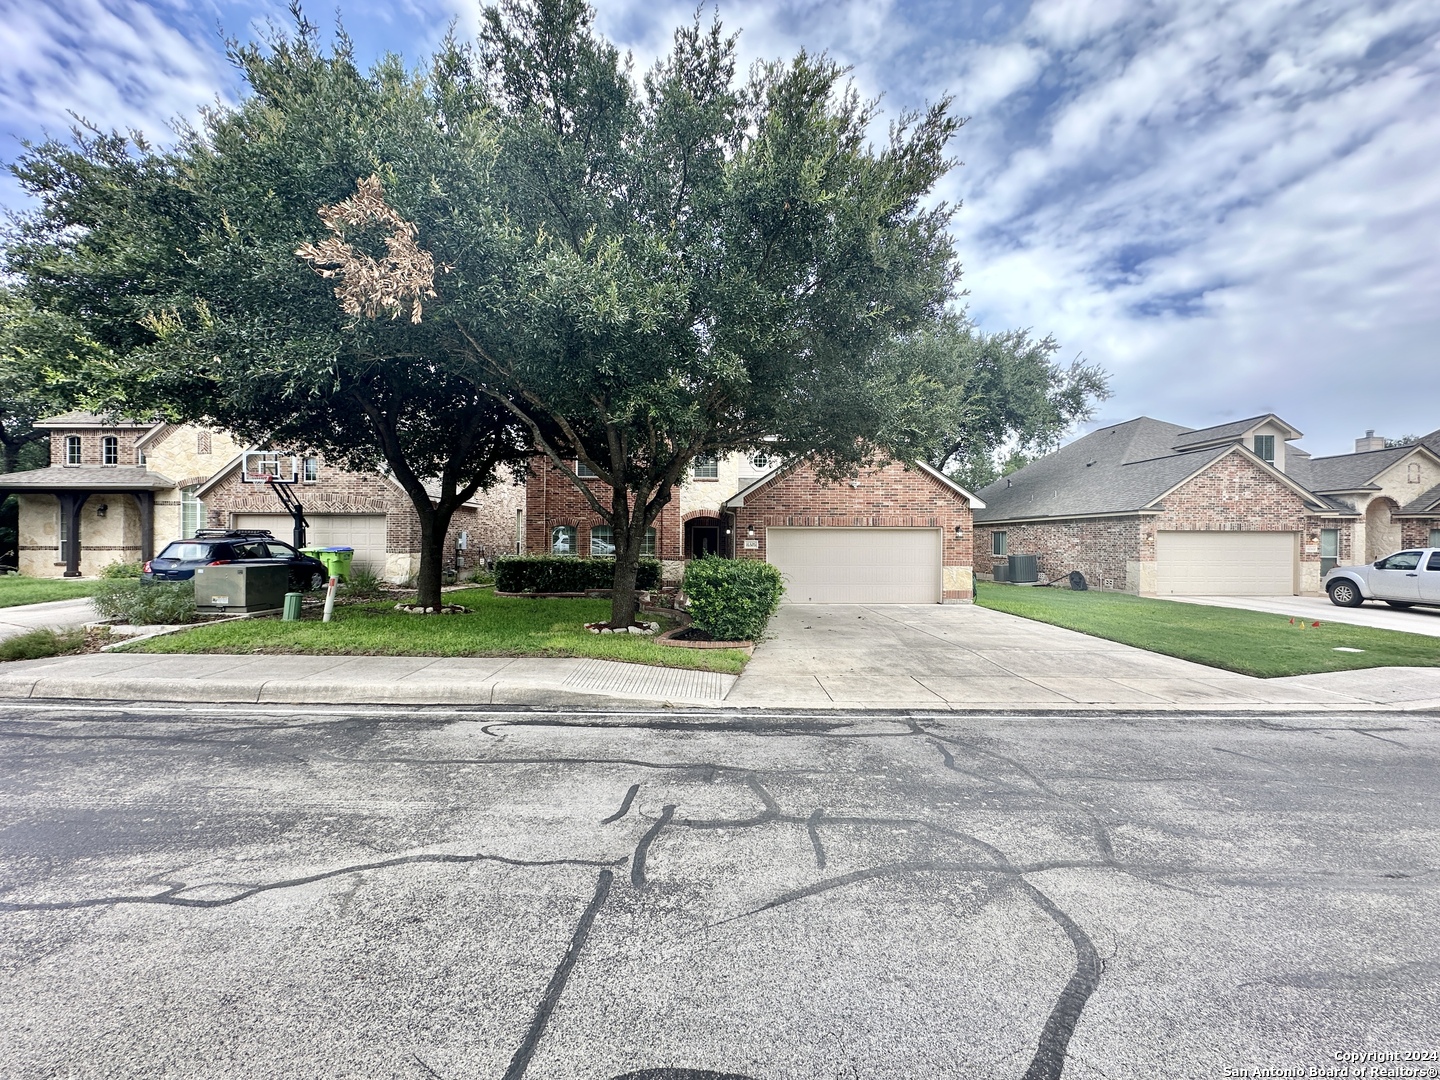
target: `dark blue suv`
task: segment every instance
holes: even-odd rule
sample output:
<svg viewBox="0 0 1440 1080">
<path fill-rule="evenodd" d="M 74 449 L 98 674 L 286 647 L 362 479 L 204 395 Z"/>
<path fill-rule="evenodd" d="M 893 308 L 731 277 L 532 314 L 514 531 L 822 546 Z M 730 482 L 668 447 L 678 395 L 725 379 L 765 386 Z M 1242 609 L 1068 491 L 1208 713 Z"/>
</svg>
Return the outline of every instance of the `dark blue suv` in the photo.
<svg viewBox="0 0 1440 1080">
<path fill-rule="evenodd" d="M 251 561 L 284 562 L 290 565 L 290 588 L 296 591 L 311 591 L 325 588 L 330 573 L 322 562 L 299 552 L 291 545 L 278 540 L 268 531 L 248 530 L 200 530 L 191 538 L 172 542 L 154 558 L 144 564 L 141 580 L 149 582 L 191 580 L 197 568 Z"/>
</svg>

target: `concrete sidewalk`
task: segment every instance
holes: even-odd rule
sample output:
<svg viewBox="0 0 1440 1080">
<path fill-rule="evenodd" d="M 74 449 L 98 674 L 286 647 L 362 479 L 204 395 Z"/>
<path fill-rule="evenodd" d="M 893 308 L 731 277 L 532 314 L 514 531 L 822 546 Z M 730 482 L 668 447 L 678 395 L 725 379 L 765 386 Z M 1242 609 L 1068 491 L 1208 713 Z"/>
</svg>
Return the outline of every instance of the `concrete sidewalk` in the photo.
<svg viewBox="0 0 1440 1080">
<path fill-rule="evenodd" d="M 101 653 L 0 665 L 0 698 L 48 698 L 190 702 L 425 705 L 615 705 L 618 699 L 692 706 L 719 705 L 733 687 L 737 676 L 590 659 L 385 657 L 373 656 L 212 655 Z"/>
<path fill-rule="evenodd" d="M 87 597 L 0 608 L 0 640 L 12 637 L 38 629 L 66 629 L 81 626 L 97 617 L 91 600 Z"/>
</svg>

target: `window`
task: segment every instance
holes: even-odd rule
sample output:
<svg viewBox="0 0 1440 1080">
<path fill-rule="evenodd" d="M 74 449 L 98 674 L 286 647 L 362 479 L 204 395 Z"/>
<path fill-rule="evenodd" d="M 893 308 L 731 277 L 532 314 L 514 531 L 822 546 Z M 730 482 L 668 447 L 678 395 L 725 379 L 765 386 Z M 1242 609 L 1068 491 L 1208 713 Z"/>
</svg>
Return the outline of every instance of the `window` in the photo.
<svg viewBox="0 0 1440 1080">
<path fill-rule="evenodd" d="M 137 444 L 135 452 L 135 462 L 138 467 L 145 467 L 147 463 L 145 453 Z"/>
<path fill-rule="evenodd" d="M 590 547 L 589 552 L 591 556 L 615 556 L 616 550 L 613 541 L 613 531 L 610 525 L 593 525 L 590 530 Z"/>
<path fill-rule="evenodd" d="M 308 456 L 303 459 L 302 470 L 302 480 L 306 483 L 315 483 L 318 479 L 318 458 L 313 456 Z"/>
<path fill-rule="evenodd" d="M 70 467 L 82 465 L 82 458 L 81 437 L 77 435 L 66 436 L 65 447 L 65 466 Z"/>
<path fill-rule="evenodd" d="M 102 466 L 118 466 L 118 438 L 114 436 L 104 436 L 101 441 L 102 457 Z"/>
<path fill-rule="evenodd" d="M 1435 548 L 1440 548 L 1440 529 L 1431 529 L 1429 532 L 1429 546 Z"/>
<path fill-rule="evenodd" d="M 69 545 L 70 541 L 68 517 L 62 505 L 59 511 L 58 542 L 58 562 L 68 562 Z"/>
<path fill-rule="evenodd" d="M 1377 569 L 1404 571 L 1412 571 L 1418 568 L 1422 554 L 1422 552 L 1413 550 L 1400 552 L 1378 561 L 1375 565 Z"/>
<path fill-rule="evenodd" d="M 1338 565 L 1339 529 L 1321 529 L 1320 534 L 1319 552 L 1320 556 L 1320 571 L 1322 576 Z"/>
<path fill-rule="evenodd" d="M 181 533 L 183 537 L 192 537 L 200 528 L 204 527 L 205 515 L 203 502 L 196 496 L 197 486 L 181 488 Z"/>
<path fill-rule="evenodd" d="M 552 529 L 550 550 L 553 555 L 577 555 L 576 530 L 575 526 L 557 526 Z"/>
<path fill-rule="evenodd" d="M 1006 557 L 1007 553 L 1007 535 L 1006 531 L 1000 530 L 992 531 L 992 554 L 996 557 Z"/>
<path fill-rule="evenodd" d="M 642 557 L 654 557 L 656 554 L 657 532 L 654 527 L 647 528 L 640 552 Z"/>
<path fill-rule="evenodd" d="M 1275 460 L 1275 437 L 1271 435 L 1255 435 L 1254 440 L 1254 453 L 1268 463 L 1273 464 Z"/>
<path fill-rule="evenodd" d="M 587 465 L 577 459 L 575 467 L 576 475 L 582 479 L 586 479 L 597 478 L 597 474 Z"/>
<path fill-rule="evenodd" d="M 696 455 L 692 462 L 692 474 L 695 479 L 718 479 L 718 458 L 713 455 Z"/>
<path fill-rule="evenodd" d="M 1440 552 L 1432 552 L 1427 562 L 1426 567 L 1426 571 L 1440 571 Z"/>
</svg>

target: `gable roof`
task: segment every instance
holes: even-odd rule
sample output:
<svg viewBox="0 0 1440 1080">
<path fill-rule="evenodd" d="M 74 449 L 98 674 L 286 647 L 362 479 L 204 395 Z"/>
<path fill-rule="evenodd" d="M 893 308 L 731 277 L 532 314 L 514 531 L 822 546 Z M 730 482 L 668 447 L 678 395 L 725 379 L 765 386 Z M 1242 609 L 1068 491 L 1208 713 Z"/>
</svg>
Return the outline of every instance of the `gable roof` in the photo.
<svg viewBox="0 0 1440 1080">
<path fill-rule="evenodd" d="M 721 503 L 722 509 L 738 509 L 743 507 L 746 496 L 759 490 L 793 471 L 805 462 L 803 458 L 774 468 L 763 474 Z M 965 499 L 972 510 L 982 509 L 985 505 L 982 500 L 939 470 L 922 461 L 914 461 L 911 466 L 926 474 Z"/>
<path fill-rule="evenodd" d="M 1235 430 L 1231 441 L 1182 452 L 1174 449 L 1178 436 L 1189 436 L 1190 430 L 1144 416 L 1094 431 L 979 491 L 987 507 L 975 517 L 976 523 L 1051 518 L 1070 518 L 1137 513 L 1150 509 L 1169 492 L 1230 453 L 1239 453 L 1317 508 L 1347 511 L 1315 496 L 1295 480 L 1271 466 L 1235 440 L 1258 421 L 1244 421 L 1223 427 Z"/>
<path fill-rule="evenodd" d="M 1394 513 L 1404 515 L 1429 515 L 1440 511 L 1440 485 L 1436 485 Z"/>
<path fill-rule="evenodd" d="M 1291 463 L 1288 471 L 1309 489 L 1318 493 L 1331 493 L 1378 490 L 1380 486 L 1374 482 L 1381 473 L 1414 453 L 1422 453 L 1440 463 L 1440 455 L 1421 442 L 1377 450 L 1315 458 Z"/>
<path fill-rule="evenodd" d="M 1263 424 L 1269 422 L 1287 431 L 1286 439 L 1298 439 L 1304 434 L 1274 414 L 1270 413 L 1247 419 L 1201 429 L 1189 431 L 1172 444 L 1175 450 L 1194 449 L 1222 442 L 1234 442 L 1250 430 Z"/>
<path fill-rule="evenodd" d="M 112 420 L 100 414 L 81 410 L 74 410 L 36 421 L 32 426 L 42 430 L 70 428 L 144 429 L 154 427 L 157 423 L 152 420 L 118 419 Z"/>
</svg>

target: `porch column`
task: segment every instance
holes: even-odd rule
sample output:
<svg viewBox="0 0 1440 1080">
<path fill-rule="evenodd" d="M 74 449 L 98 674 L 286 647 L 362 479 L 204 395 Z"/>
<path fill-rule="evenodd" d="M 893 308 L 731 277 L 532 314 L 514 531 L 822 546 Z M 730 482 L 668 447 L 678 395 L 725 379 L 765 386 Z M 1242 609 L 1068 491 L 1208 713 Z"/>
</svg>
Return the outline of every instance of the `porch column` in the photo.
<svg viewBox="0 0 1440 1080">
<path fill-rule="evenodd" d="M 80 511 L 91 493 L 85 492 L 62 491 L 57 493 L 61 514 L 67 526 L 67 541 L 64 577 L 80 577 Z"/>
<path fill-rule="evenodd" d="M 142 563 L 151 560 L 154 556 L 154 529 L 153 520 L 154 494 L 150 491 L 140 491 L 134 493 L 139 514 L 140 530 L 140 558 Z"/>
</svg>

